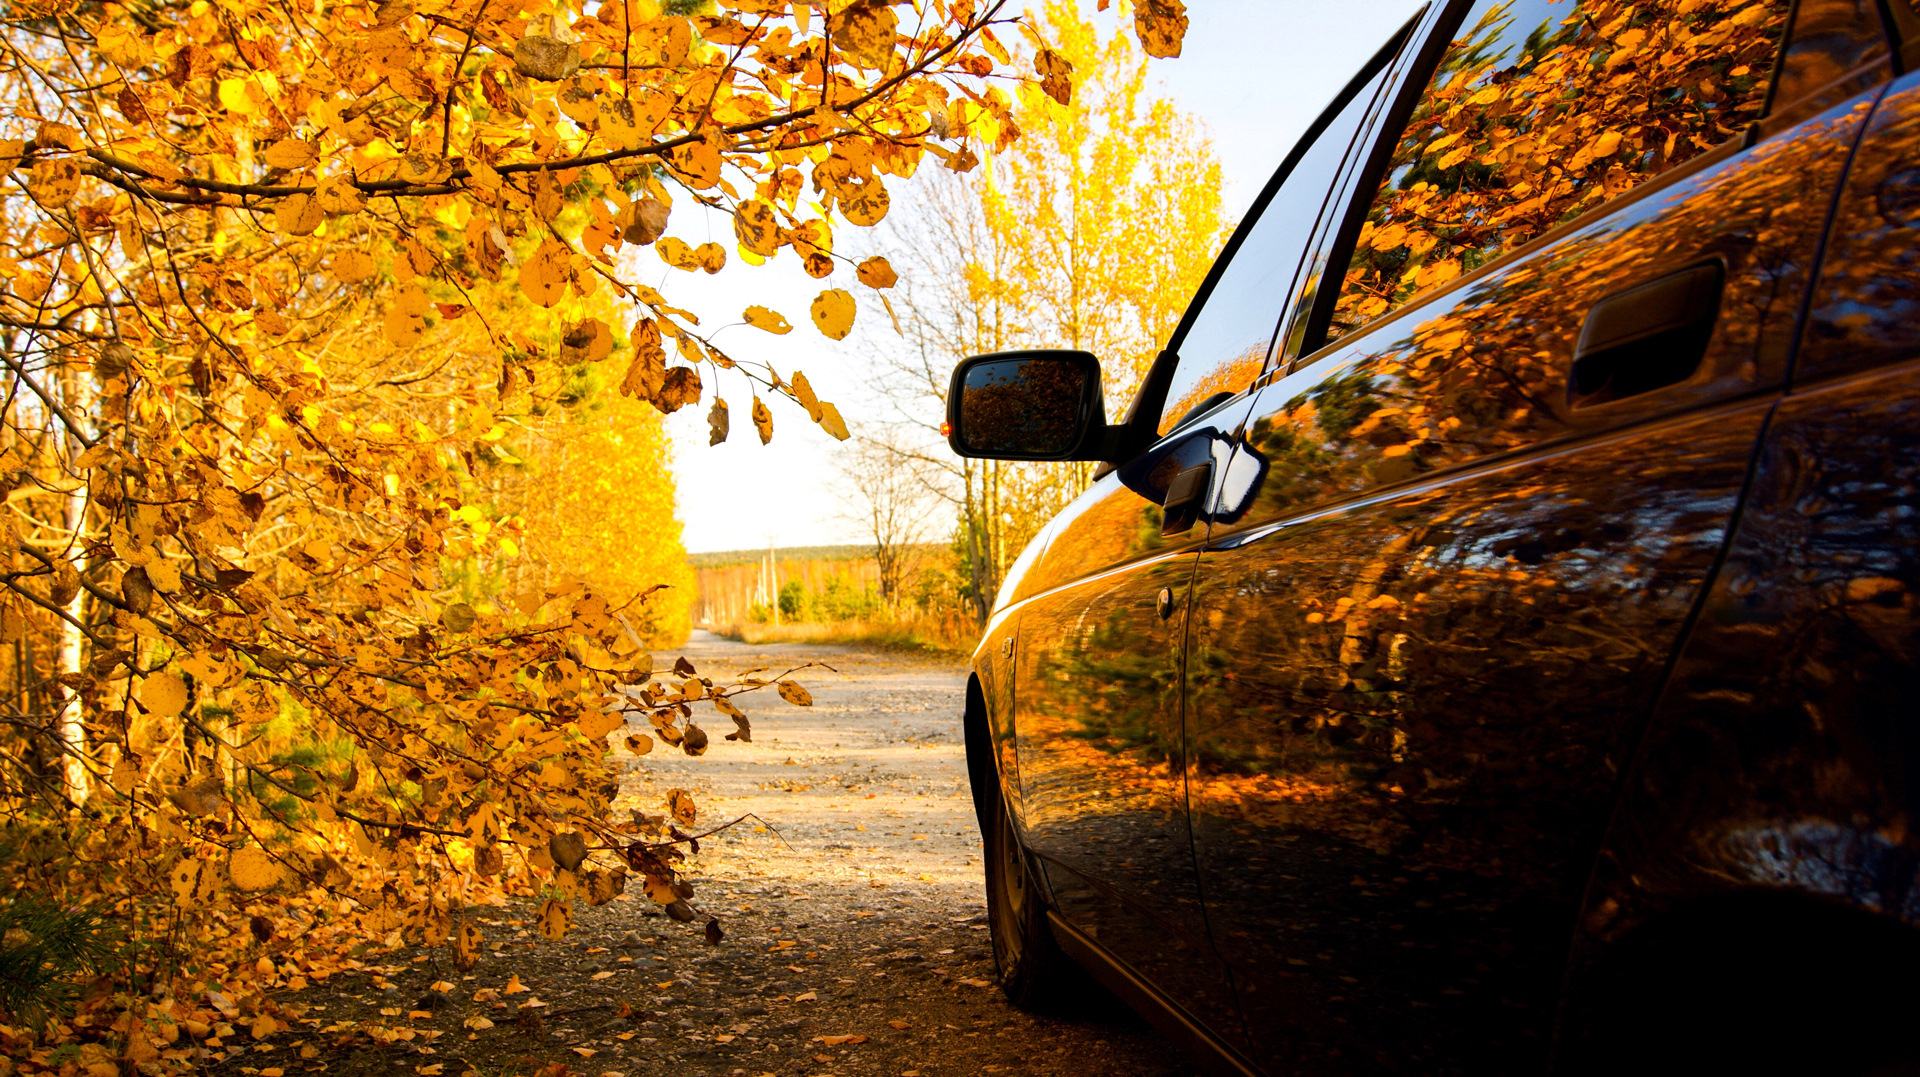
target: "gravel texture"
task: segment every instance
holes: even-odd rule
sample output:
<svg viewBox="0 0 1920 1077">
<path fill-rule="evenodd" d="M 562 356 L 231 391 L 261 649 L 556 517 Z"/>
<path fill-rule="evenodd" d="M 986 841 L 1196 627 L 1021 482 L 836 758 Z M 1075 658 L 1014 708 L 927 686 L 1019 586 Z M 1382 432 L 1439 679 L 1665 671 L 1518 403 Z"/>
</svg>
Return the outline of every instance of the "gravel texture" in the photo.
<svg viewBox="0 0 1920 1077">
<path fill-rule="evenodd" d="M 272 1043 L 239 1049 L 213 1069 L 221 1073 L 467 1074 L 802 1075 L 938 1077 L 982 1073 L 1169 1077 L 1197 1072 L 1185 1058 L 1111 998 L 1089 998 L 1075 1018 L 1033 1017 L 1007 1005 L 995 981 L 981 885 L 980 840 L 967 786 L 960 726 L 964 672 L 957 662 L 821 645 L 744 645 L 698 632 L 682 653 L 715 679 L 750 667 L 826 663 L 796 675 L 815 697 L 812 708 L 793 708 L 767 692 L 738 697 L 753 721 L 753 744 L 720 741 L 701 759 L 664 751 L 622 762 L 627 769 L 619 806 L 658 812 L 668 788 L 687 788 L 699 803 L 701 829 L 745 814 L 755 817 L 703 843 L 692 872 L 701 911 L 720 917 L 726 938 L 709 946 L 697 924 L 673 923 L 636 892 L 598 908 L 578 907 L 573 932 L 558 944 L 540 939 L 527 906 L 487 910 L 481 925 L 494 949 L 470 975 L 459 975 L 444 951 L 413 950 L 367 958 L 370 966 L 278 1000 L 297 1027 Z"/>
</svg>

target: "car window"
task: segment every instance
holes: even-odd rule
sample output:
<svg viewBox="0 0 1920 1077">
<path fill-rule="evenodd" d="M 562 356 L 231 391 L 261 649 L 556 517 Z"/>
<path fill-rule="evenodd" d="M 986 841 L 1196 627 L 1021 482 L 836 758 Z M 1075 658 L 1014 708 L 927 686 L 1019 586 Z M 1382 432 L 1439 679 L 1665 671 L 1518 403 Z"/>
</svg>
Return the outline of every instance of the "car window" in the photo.
<svg viewBox="0 0 1920 1077">
<path fill-rule="evenodd" d="M 1414 296 L 1463 275 L 1646 180 L 1737 136 L 1761 114 L 1791 0 L 1481 0 L 1470 9 L 1399 137 L 1357 240 L 1328 329 L 1329 340 L 1396 309 Z"/>
<path fill-rule="evenodd" d="M 1384 69 L 1351 90 L 1342 107 L 1303 150 L 1297 148 L 1290 158 L 1294 163 L 1264 205 L 1256 203 L 1255 216 L 1243 226 L 1222 257 L 1227 263 L 1180 339 L 1178 361 L 1155 432 L 1165 435 L 1197 404 L 1217 394 L 1241 392 L 1261 373 L 1305 248 L 1324 207 L 1327 192 L 1372 107 L 1384 77 Z"/>
</svg>

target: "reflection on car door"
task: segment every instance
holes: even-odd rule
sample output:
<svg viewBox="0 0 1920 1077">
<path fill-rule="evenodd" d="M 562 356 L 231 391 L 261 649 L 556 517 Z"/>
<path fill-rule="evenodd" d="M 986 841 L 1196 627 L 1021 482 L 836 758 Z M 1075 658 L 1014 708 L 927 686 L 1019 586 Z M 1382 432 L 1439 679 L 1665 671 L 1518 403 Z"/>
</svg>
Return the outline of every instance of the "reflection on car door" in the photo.
<svg viewBox="0 0 1920 1077">
<path fill-rule="evenodd" d="M 1495 224 L 1537 227 L 1527 212 L 1487 209 L 1484 228 L 1408 239 L 1449 193 L 1480 182 L 1497 198 L 1498 172 L 1473 173 L 1492 126 L 1514 124 L 1514 136 L 1581 121 L 1577 111 L 1526 120 L 1525 109 L 1582 100 L 1562 76 L 1605 66 L 1608 27 L 1570 17 L 1568 4 L 1477 3 L 1396 145 L 1366 222 L 1330 328 L 1348 335 L 1257 396 L 1241 448 L 1266 476 L 1237 521 L 1217 521 L 1195 577 L 1187 668 L 1190 805 L 1210 928 L 1233 970 L 1258 1059 L 1293 1072 L 1498 1072 L 1543 1066 L 1572 913 L 1627 755 L 1676 641 L 1721 550 L 1761 428 L 1781 381 L 1829 199 L 1869 104 L 1858 99 L 1806 119 L 1748 149 L 1732 143 L 1552 235 L 1523 256 L 1433 291 L 1533 235 L 1503 242 Z M 1522 85 L 1534 74 L 1561 91 L 1515 102 L 1483 89 Z M 1717 89 L 1702 109 L 1740 116 L 1744 102 Z M 1741 63 L 1766 62 L 1765 39 L 1722 34 L 1751 52 Z M 1779 30 L 1784 3 L 1741 25 Z M 1655 167 L 1641 152 L 1611 168 Z"/>
<path fill-rule="evenodd" d="M 1185 809 L 1186 779 L 1180 691 L 1188 584 L 1207 525 L 1191 512 L 1170 526 L 1161 505 L 1180 475 L 1219 477 L 1233 453 L 1233 432 L 1247 413 L 1249 385 L 1266 368 L 1280 313 L 1335 178 L 1379 100 L 1379 89 L 1404 30 L 1346 87 L 1285 164 L 1226 253 L 1162 362 L 1174 362 L 1157 420 L 1158 444 L 1097 482 L 1058 518 L 1048 550 L 1029 583 L 1036 596 L 1022 607 L 1016 660 L 1016 725 L 1025 843 L 1043 859 L 1055 907 L 1070 925 L 1140 973 L 1231 1045 L 1244 1050 L 1244 1037 L 1227 974 L 1207 941 Z"/>
</svg>

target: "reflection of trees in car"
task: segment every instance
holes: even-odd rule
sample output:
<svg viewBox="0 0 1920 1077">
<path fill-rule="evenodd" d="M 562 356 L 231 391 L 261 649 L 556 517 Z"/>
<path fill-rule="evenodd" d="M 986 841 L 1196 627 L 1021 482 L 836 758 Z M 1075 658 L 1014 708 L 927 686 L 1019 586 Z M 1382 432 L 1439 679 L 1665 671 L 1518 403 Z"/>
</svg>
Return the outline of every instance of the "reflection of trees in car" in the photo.
<svg viewBox="0 0 1920 1077">
<path fill-rule="evenodd" d="M 963 396 L 964 417 L 969 443 L 1014 452 L 1049 453 L 1068 449 L 1079 418 L 1073 404 L 1079 400 L 1085 384 L 1085 372 L 1073 363 L 1051 360 L 1026 360 L 985 364 L 969 377 Z"/>
<path fill-rule="evenodd" d="M 1370 209 L 1338 301 L 1333 334 L 1364 325 L 1420 292 L 1462 275 L 1639 183 L 1728 140 L 1763 107 L 1773 58 L 1789 7 L 1787 0 L 1592 0 L 1569 4 L 1531 2 L 1492 6 L 1449 51 L 1394 152 L 1387 176 Z M 1540 19 L 1530 30 L 1520 20 Z"/>
<path fill-rule="evenodd" d="M 1278 511 L 1532 444 L 1566 432 L 1567 377 L 1573 346 L 1586 313 L 1597 300 L 1648 278 L 1652 266 L 1690 258 L 1720 258 L 1728 267 L 1721 318 L 1710 352 L 1721 368 L 1751 376 L 1762 331 L 1789 324 L 1819 218 L 1802 199 L 1803 192 L 1828 189 L 1844 160 L 1845 147 L 1867 106 L 1809 123 L 1797 135 L 1767 141 L 1745 155 L 1630 206 L 1559 246 L 1471 285 L 1460 297 L 1404 331 L 1358 342 L 1340 370 L 1253 424 L 1248 439 L 1274 465 L 1258 502 L 1265 511 Z"/>
<path fill-rule="evenodd" d="M 1245 390 L 1261 372 L 1266 362 L 1268 347 L 1264 341 L 1258 348 L 1253 348 L 1227 359 L 1203 375 L 1164 407 L 1158 433 L 1164 435 L 1195 406 L 1221 393 L 1235 394 Z"/>
</svg>

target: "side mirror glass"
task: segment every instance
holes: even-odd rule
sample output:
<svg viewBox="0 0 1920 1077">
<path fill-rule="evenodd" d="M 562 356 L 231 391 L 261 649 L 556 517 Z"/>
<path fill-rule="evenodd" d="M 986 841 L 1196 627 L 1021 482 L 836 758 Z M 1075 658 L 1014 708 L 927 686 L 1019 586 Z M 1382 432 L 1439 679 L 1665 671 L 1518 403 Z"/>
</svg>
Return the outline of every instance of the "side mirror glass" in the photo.
<svg viewBox="0 0 1920 1077">
<path fill-rule="evenodd" d="M 948 436 L 951 447 L 960 456 L 1015 460 L 1058 460 L 1075 458 L 1092 431 L 1105 428 L 1098 361 L 1085 351 L 1033 350 L 989 354 L 968 359 L 956 367 L 948 398 Z"/>
</svg>

